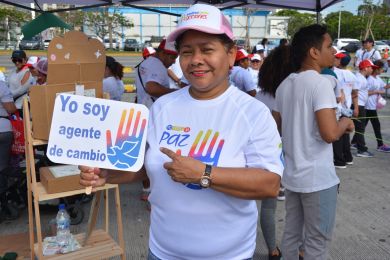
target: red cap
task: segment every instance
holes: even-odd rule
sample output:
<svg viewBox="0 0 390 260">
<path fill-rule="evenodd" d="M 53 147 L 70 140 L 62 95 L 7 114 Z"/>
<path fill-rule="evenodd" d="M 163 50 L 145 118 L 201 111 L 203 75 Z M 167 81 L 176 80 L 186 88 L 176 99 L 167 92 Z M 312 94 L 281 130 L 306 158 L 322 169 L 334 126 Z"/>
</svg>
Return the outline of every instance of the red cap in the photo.
<svg viewBox="0 0 390 260">
<path fill-rule="evenodd" d="M 152 47 L 145 47 L 143 50 L 143 51 L 142 55 L 144 59 L 145 59 L 150 56 L 154 54 L 156 52 L 154 48 Z"/>
<path fill-rule="evenodd" d="M 335 55 L 336 58 L 341 59 L 347 56 L 345 53 L 340 51 L 341 52 L 337 52 Z"/>
<path fill-rule="evenodd" d="M 165 53 L 173 55 L 178 55 L 178 54 L 174 46 L 174 42 L 167 42 L 166 39 L 163 39 L 160 43 L 158 47 L 158 49 L 163 50 Z"/>
<path fill-rule="evenodd" d="M 241 60 L 249 57 L 249 54 L 243 49 L 239 49 L 236 54 L 235 62 L 236 61 L 240 61 Z"/>
<path fill-rule="evenodd" d="M 371 68 L 376 69 L 380 67 L 375 65 L 374 65 L 371 60 L 366 59 L 366 60 L 361 61 L 359 64 L 359 69 L 361 70 L 368 67 L 373 67 Z"/>
</svg>

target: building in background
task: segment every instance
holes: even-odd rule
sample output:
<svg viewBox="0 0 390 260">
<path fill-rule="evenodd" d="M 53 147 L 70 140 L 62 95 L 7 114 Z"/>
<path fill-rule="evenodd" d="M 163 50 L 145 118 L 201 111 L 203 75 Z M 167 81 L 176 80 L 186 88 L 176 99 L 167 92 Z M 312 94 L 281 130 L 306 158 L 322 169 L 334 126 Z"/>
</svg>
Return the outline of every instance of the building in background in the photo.
<svg viewBox="0 0 390 260">
<path fill-rule="evenodd" d="M 251 9 L 236 9 L 223 10 L 223 12 L 232 25 L 235 38 L 241 40 L 248 40 L 250 46 L 255 46 L 263 37 L 276 40 L 287 37 L 287 29 L 288 17 L 280 17 L 268 16 L 271 12 Z M 164 14 L 138 9 L 127 7 L 110 7 L 109 12 L 116 12 L 121 14 L 133 22 L 134 26 L 130 28 L 113 28 L 119 36 L 118 40 L 122 47 L 125 39 L 135 39 L 142 44 L 151 40 L 151 38 L 164 37 L 168 35 L 176 27 L 179 17 L 171 15 Z M 179 14 L 183 13 L 187 8 L 183 6 L 172 5 L 163 7 L 152 7 L 161 11 Z M 84 27 L 84 31 L 88 34 L 93 34 L 90 28 Z"/>
</svg>

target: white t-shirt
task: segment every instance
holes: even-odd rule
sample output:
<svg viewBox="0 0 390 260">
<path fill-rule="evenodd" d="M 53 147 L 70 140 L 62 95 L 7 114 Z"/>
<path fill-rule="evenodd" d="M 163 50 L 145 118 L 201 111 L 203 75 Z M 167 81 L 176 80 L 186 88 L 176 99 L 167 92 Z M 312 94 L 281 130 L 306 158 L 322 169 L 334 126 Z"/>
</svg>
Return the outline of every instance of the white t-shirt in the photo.
<svg viewBox="0 0 390 260">
<path fill-rule="evenodd" d="M 159 59 L 153 56 L 151 56 L 142 62 L 136 70 L 135 72 L 136 76 L 136 81 L 137 101 L 139 104 L 143 104 L 150 108 L 153 103 L 153 99 L 154 100 L 158 99 L 156 97 L 152 97 L 147 93 L 145 91 L 146 83 L 151 81 L 158 83 L 164 87 L 169 88 L 169 77 L 167 71 L 167 69 Z M 142 79 L 143 85 L 142 85 L 137 72 L 138 68 Z"/>
<path fill-rule="evenodd" d="M 298 74 L 294 73 L 290 74 L 279 86 L 276 93 L 276 102 L 275 111 L 280 113 L 282 120 L 282 125 L 283 147 L 286 163 L 286 167 L 282 181 L 283 185 L 288 189 L 295 192 L 309 193 L 327 189 L 339 183 L 339 179 L 336 174 L 333 162 L 333 154 L 332 145 L 325 142 L 321 137 L 317 124 L 315 112 L 322 109 L 336 107 L 336 99 L 333 88 L 329 80 L 314 70 L 308 70 Z"/>
<path fill-rule="evenodd" d="M 0 81 L 0 116 L 4 117 L 8 117 L 8 113 L 5 108 L 4 108 L 2 103 L 6 103 L 13 102 L 13 98 L 11 93 L 9 89 L 6 85 L 4 81 Z M 0 118 L 0 132 L 8 132 L 12 131 L 12 127 L 10 122 L 11 121 L 6 118 Z"/>
<path fill-rule="evenodd" d="M 179 60 L 179 56 L 178 56 L 175 61 L 169 68 L 178 78 L 178 79 L 182 79 L 183 77 L 183 73 L 181 69 Z M 169 77 L 169 87 L 172 89 L 177 89 L 179 88 L 173 80 Z"/>
<path fill-rule="evenodd" d="M 345 102 L 342 106 L 346 108 L 351 108 L 352 102 L 352 90 L 359 90 L 359 85 L 357 81 L 356 77 L 351 71 L 344 69 L 334 68 L 334 71 L 337 76 L 338 81 L 339 80 L 341 87 L 343 90 L 345 97 Z"/>
<path fill-rule="evenodd" d="M 361 74 L 360 72 L 356 72 L 356 74 L 355 75 L 359 86 L 358 97 L 358 105 L 361 106 L 365 106 L 367 102 L 368 98 L 368 90 L 367 81 L 366 77 Z"/>
<path fill-rule="evenodd" d="M 157 100 L 151 108 L 148 135 L 148 148 L 144 164 L 151 183 L 151 192 L 149 199 L 152 206 L 149 246 L 154 255 L 162 259 L 176 260 L 183 259 L 189 260 L 244 259 L 252 257 L 255 249 L 258 212 L 255 201 L 237 198 L 211 189 L 200 189 L 198 184 L 184 184 L 173 182 L 163 167 L 163 163 L 172 161 L 159 151 L 159 147 L 166 147 L 176 152 L 180 149 L 182 156 L 190 156 L 209 164 L 222 167 L 246 167 L 266 169 L 281 176 L 283 172 L 281 142 L 275 122 L 265 105 L 231 85 L 223 94 L 211 100 L 197 100 L 192 98 L 187 87 L 163 96 Z"/>
<path fill-rule="evenodd" d="M 274 111 L 276 100 L 275 102 L 275 97 L 274 97 L 270 94 L 263 91 L 258 91 L 255 97 L 257 99 L 266 105 L 270 110 L 272 112 L 273 109 Z"/>
<path fill-rule="evenodd" d="M 372 49 L 371 50 L 371 51 L 364 50 L 361 54 L 361 60 L 369 59 L 370 60 L 373 62 L 377 61 L 375 60 L 380 60 L 382 58 L 379 52 L 379 51 L 374 48 Z"/>
<path fill-rule="evenodd" d="M 250 67 L 248 69 L 252 77 L 252 81 L 255 87 L 256 91 L 259 91 L 258 81 L 259 77 L 258 78 L 259 72 L 259 70 L 256 70 Z"/>
<path fill-rule="evenodd" d="M 367 79 L 367 81 L 368 91 L 383 90 L 385 90 L 385 88 L 384 88 L 386 85 L 384 81 L 378 76 L 374 77 L 375 76 L 369 76 Z M 365 107 L 366 107 L 367 110 L 376 110 L 378 94 L 372 94 L 374 95 L 369 95 L 367 102 Z"/>
<path fill-rule="evenodd" d="M 104 78 L 103 81 L 103 91 L 110 94 L 110 99 L 120 101 L 121 99 L 121 97 L 124 92 L 124 85 L 122 81 L 123 80 L 118 79 L 113 76 L 109 76 L 111 77 Z"/>
<path fill-rule="evenodd" d="M 254 84 L 252 80 L 252 76 L 248 70 L 243 68 L 239 66 L 234 66 L 231 71 L 230 74 L 230 79 L 231 83 L 239 89 L 245 92 L 248 92 L 256 89 L 256 85 Z"/>
<path fill-rule="evenodd" d="M 362 48 L 361 48 L 357 50 L 355 54 L 356 59 L 355 64 L 355 65 L 357 68 L 362 60 L 362 55 L 365 50 Z"/>
<path fill-rule="evenodd" d="M 30 72 L 30 75 L 27 81 L 22 85 L 21 82 L 25 74 L 26 73 L 30 70 L 26 67 L 24 68 L 18 72 L 14 71 L 9 75 L 8 80 L 9 88 L 12 94 L 15 101 L 15 104 L 18 109 L 21 109 L 23 104 L 23 98 L 28 95 L 27 94 L 28 91 L 31 87 L 32 86 L 36 84 L 36 81 L 34 77 L 33 77 Z"/>
</svg>

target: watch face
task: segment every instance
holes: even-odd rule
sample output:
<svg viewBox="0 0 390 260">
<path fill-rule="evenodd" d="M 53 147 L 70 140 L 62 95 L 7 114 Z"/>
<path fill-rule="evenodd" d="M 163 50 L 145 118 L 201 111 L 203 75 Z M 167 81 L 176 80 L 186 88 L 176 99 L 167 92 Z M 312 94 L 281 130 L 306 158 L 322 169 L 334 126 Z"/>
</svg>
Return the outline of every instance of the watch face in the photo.
<svg viewBox="0 0 390 260">
<path fill-rule="evenodd" d="M 201 178 L 200 183 L 200 185 L 204 188 L 208 188 L 210 185 L 210 179 L 206 177 L 207 178 Z"/>
</svg>

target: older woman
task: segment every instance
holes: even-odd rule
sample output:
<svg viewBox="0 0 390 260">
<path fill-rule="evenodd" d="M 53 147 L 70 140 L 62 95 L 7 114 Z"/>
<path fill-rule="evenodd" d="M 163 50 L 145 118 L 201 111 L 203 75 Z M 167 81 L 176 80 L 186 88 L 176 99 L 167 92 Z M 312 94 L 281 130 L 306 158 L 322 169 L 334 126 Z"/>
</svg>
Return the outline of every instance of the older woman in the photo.
<svg viewBox="0 0 390 260">
<path fill-rule="evenodd" d="M 184 13 L 177 29 L 168 36 L 167 41 L 175 41 L 180 57 L 180 64 L 185 77 L 190 85 L 160 98 L 151 106 L 148 134 L 148 149 L 146 153 L 145 164 L 146 171 L 151 182 L 151 193 L 149 199 L 152 208 L 149 247 L 149 259 L 252 259 L 255 247 L 258 214 L 255 199 L 277 196 L 283 168 L 281 160 L 281 142 L 276 126 L 268 109 L 260 102 L 229 84 L 229 69 L 234 64 L 236 53 L 231 26 L 217 7 L 201 4 L 195 4 Z M 143 178 L 145 173 L 143 169 L 139 174 L 129 173 L 118 174 L 112 171 L 81 167 L 81 184 L 96 186 L 102 185 L 106 182 L 121 183 Z M 180 137 L 177 142 L 166 141 L 173 135 Z"/>
</svg>

